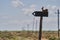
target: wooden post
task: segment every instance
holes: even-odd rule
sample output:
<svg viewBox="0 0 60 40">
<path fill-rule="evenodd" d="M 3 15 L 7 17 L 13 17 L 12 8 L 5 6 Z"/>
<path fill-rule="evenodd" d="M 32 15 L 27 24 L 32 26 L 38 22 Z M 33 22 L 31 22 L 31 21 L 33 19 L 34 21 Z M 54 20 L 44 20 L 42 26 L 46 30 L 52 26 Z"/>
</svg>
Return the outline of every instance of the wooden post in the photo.
<svg viewBox="0 0 60 40">
<path fill-rule="evenodd" d="M 39 27 L 40 25 L 39 30 L 39 40 L 41 40 L 42 34 L 42 24 L 43 16 L 41 16 L 40 19 L 40 23 Z M 44 6 L 43 8 L 42 6 L 42 12 L 43 10 Z"/>
<path fill-rule="evenodd" d="M 41 15 L 40 19 L 40 23 L 39 32 L 39 40 L 41 40 L 42 34 L 42 23 L 43 17 Z"/>
</svg>

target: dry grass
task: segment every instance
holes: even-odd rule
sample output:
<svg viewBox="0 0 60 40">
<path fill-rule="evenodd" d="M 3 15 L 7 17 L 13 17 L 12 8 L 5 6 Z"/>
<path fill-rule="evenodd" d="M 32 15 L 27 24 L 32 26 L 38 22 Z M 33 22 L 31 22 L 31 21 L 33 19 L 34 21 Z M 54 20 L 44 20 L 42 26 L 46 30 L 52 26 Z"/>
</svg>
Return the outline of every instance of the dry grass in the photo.
<svg viewBox="0 0 60 40">
<path fill-rule="evenodd" d="M 0 40 L 38 40 L 38 32 L 36 30 L 35 32 L 29 31 L 0 31 Z M 57 37 L 57 31 L 43 31 L 42 34 L 42 40 L 48 40 L 48 38 L 52 36 Z"/>
</svg>

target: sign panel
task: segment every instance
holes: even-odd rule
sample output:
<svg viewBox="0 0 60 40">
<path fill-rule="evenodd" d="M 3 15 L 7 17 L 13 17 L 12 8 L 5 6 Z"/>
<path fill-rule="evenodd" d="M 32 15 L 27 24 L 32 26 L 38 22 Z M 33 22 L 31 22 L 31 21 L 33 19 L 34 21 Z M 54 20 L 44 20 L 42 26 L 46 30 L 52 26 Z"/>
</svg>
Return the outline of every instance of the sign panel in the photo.
<svg viewBox="0 0 60 40">
<path fill-rule="evenodd" d="M 39 16 L 48 17 L 48 10 L 46 9 L 42 11 L 35 11 L 32 13 L 33 15 L 38 17 Z"/>
</svg>

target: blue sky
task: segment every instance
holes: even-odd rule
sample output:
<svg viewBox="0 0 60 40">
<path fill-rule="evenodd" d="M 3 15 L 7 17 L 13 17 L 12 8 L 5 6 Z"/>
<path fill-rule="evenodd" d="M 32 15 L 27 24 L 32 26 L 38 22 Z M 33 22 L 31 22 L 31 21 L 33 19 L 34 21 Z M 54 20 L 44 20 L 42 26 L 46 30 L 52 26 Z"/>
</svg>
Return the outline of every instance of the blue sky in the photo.
<svg viewBox="0 0 60 40">
<path fill-rule="evenodd" d="M 44 17 L 43 20 L 43 30 L 57 30 L 57 14 L 54 13 L 57 13 L 57 9 L 60 9 L 60 5 L 58 4 L 60 4 L 60 0 L 0 0 L 0 30 L 18 30 L 27 29 L 27 25 L 29 25 L 29 28 L 31 31 L 33 26 L 33 19 L 35 18 L 34 23 L 34 27 L 36 28 L 32 29 L 35 30 L 37 29 L 38 31 L 39 27 L 39 17 L 35 17 L 32 15 L 33 10 L 34 11 L 38 11 L 42 9 L 41 8 L 43 5 L 46 10 L 46 7 L 49 11 L 49 16 L 48 17 Z M 36 25 L 36 19 L 37 21 L 37 28 Z M 24 28 L 23 29 L 23 27 L 24 27 Z"/>
</svg>

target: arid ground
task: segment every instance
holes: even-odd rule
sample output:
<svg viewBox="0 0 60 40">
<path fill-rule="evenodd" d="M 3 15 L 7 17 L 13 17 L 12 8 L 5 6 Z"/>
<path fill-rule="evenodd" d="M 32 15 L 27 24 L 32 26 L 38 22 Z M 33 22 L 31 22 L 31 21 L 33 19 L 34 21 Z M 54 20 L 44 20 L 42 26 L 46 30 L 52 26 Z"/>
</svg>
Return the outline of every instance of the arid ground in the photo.
<svg viewBox="0 0 60 40">
<path fill-rule="evenodd" d="M 0 40 L 38 40 L 39 37 L 38 36 L 39 32 L 37 31 L 0 31 Z M 57 31 L 43 31 L 42 34 L 42 40 L 48 40 L 50 36 L 51 37 L 57 37 Z"/>
</svg>

